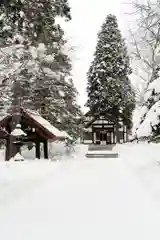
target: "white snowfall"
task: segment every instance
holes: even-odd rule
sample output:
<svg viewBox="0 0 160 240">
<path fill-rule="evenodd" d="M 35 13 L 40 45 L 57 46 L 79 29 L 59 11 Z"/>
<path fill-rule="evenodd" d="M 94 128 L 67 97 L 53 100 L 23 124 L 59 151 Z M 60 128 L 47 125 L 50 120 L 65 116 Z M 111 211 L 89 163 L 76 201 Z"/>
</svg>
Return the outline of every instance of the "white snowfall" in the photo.
<svg viewBox="0 0 160 240">
<path fill-rule="evenodd" d="M 0 235 L 3 240 L 73 240 L 160 240 L 160 145 L 150 144 L 128 144 L 116 146 L 116 150 L 120 153 L 120 157 L 116 159 L 86 159 L 85 154 L 88 146 L 78 145 L 75 152 L 72 156 L 63 156 L 60 161 L 42 160 L 33 160 L 21 162 L 0 162 Z"/>
</svg>

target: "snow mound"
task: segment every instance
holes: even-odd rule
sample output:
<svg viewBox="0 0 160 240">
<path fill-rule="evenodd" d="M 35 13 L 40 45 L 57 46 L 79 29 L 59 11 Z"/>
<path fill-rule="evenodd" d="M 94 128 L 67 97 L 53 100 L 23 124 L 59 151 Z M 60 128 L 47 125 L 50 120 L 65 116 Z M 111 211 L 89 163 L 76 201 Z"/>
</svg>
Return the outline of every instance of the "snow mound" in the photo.
<svg viewBox="0 0 160 240">
<path fill-rule="evenodd" d="M 146 115 L 144 120 L 137 131 L 137 135 L 140 139 L 140 137 L 145 137 L 143 136 L 147 137 L 152 135 L 152 126 L 153 128 L 159 123 L 160 119 L 160 101 L 159 101 L 155 103 L 151 108 Z"/>
<path fill-rule="evenodd" d="M 134 133 L 135 131 L 138 138 L 145 137 L 151 137 L 154 131 L 152 131 L 156 128 L 160 121 L 160 77 L 158 77 L 158 78 L 151 82 L 147 88 L 144 95 L 145 104 L 146 105 L 137 110 L 138 115 L 136 114 L 133 120 L 135 122 L 134 125 Z"/>
<path fill-rule="evenodd" d="M 152 195 L 152 198 L 154 195 L 159 202 L 160 200 L 160 156 L 159 158 L 160 152 L 160 144 L 150 143 L 149 144 L 144 142 L 145 143 L 134 144 L 130 143 L 116 146 L 116 150 L 119 152 L 121 164 L 124 164 L 127 169 L 128 172 L 132 172 L 140 181 L 145 187 Z"/>
<path fill-rule="evenodd" d="M 14 157 L 14 161 L 23 161 L 24 160 L 23 156 L 19 153 L 17 153 Z"/>
</svg>

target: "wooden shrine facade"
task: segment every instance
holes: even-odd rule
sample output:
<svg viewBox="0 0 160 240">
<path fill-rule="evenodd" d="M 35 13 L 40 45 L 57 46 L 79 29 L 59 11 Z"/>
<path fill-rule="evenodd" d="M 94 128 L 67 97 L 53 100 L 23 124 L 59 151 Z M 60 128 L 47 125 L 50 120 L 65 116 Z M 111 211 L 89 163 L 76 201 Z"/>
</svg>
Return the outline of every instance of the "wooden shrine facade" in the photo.
<svg viewBox="0 0 160 240">
<path fill-rule="evenodd" d="M 104 115 L 102 114 L 98 116 L 93 116 L 88 112 L 89 113 L 85 114 L 83 122 L 84 130 L 83 134 L 82 141 L 84 144 L 103 144 L 105 145 L 110 144 L 114 144 L 118 143 L 127 142 L 128 140 L 128 130 L 126 126 L 120 121 L 117 123 L 113 121 L 108 120 L 108 118 Z"/>
<path fill-rule="evenodd" d="M 0 139 L 5 141 L 6 149 L 5 160 L 9 160 L 17 154 L 20 150 L 21 146 L 26 145 L 30 146 L 31 148 L 35 145 L 35 154 L 37 159 L 40 159 L 41 155 L 40 146 L 42 142 L 43 144 L 44 154 L 44 158 L 48 159 L 48 140 L 53 141 L 57 139 L 63 139 L 63 136 L 61 132 L 50 124 L 50 123 L 37 113 L 32 112 L 22 108 L 20 109 L 19 118 L 19 123 L 21 126 L 22 131 L 26 134 L 22 137 L 17 140 L 17 137 L 13 136 L 12 136 L 11 132 L 15 129 L 17 123 L 16 120 L 17 118 L 16 114 L 8 114 L 7 116 L 0 120 Z"/>
</svg>

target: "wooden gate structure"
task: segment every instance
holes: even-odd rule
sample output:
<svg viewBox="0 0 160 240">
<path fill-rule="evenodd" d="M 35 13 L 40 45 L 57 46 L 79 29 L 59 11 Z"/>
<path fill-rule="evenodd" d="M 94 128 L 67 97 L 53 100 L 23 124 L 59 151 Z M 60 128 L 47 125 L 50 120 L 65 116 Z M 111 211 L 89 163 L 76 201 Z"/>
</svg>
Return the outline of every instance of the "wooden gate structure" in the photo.
<svg viewBox="0 0 160 240">
<path fill-rule="evenodd" d="M 5 160 L 8 161 L 18 153 L 21 146 L 25 145 L 34 144 L 36 149 L 36 158 L 40 160 L 40 144 L 43 143 L 44 149 L 44 158 L 48 159 L 48 140 L 53 141 L 58 140 L 56 139 L 61 139 L 61 140 L 65 138 L 61 131 L 60 131 L 52 125 L 40 115 L 37 113 L 30 110 L 27 110 L 23 108 L 20 108 L 20 112 L 19 121 L 21 128 L 25 134 L 25 136 L 23 136 L 17 139 L 17 137 L 16 136 L 12 136 L 11 133 L 15 128 L 16 127 L 15 114 L 9 114 L 0 120 L 0 139 L 2 139 L 5 141 L 6 149 Z"/>
</svg>

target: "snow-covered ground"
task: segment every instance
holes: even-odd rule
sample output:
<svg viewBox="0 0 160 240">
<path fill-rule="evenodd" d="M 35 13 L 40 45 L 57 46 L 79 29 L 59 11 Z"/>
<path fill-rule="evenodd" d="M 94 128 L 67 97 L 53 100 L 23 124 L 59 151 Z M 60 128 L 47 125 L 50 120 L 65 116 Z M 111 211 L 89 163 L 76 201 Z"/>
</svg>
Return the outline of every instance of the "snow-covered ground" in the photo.
<svg viewBox="0 0 160 240">
<path fill-rule="evenodd" d="M 1 161 L 0 166 L 0 235 L 3 240 L 39 240 L 44 239 L 48 240 L 52 239 L 59 240 L 73 239 L 80 240 L 100 240 L 104 239 L 115 240 L 160 240 L 160 234 L 160 145 L 152 144 L 127 144 L 117 146 L 116 149 L 119 153 L 120 157 L 116 159 L 86 159 L 87 146 L 78 146 L 74 157 L 64 156 L 58 161 L 42 160 L 6 163 Z"/>
<path fill-rule="evenodd" d="M 116 147 L 116 150 L 120 153 L 121 159 L 122 164 L 127 168 L 127 171 L 131 171 L 139 180 L 147 190 L 148 191 L 159 201 L 160 201 L 160 144 L 144 143 L 141 143 L 137 144 L 130 144 L 120 145 Z"/>
</svg>

